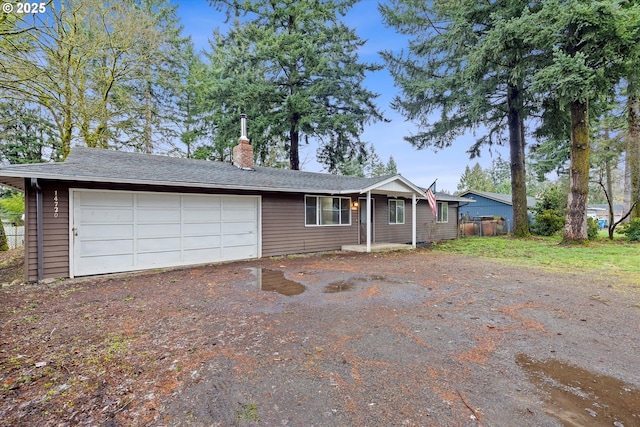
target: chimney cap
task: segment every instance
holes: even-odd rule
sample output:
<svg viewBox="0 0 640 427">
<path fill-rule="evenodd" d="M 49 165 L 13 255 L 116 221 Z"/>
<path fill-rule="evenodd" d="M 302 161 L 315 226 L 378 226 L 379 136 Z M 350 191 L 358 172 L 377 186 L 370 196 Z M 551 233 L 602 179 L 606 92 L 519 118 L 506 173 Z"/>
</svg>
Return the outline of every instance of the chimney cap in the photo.
<svg viewBox="0 0 640 427">
<path fill-rule="evenodd" d="M 246 122 L 247 118 L 247 115 L 243 113 L 244 114 L 240 114 L 241 122 L 241 134 L 240 138 L 243 139 L 247 139 L 247 126 Z"/>
</svg>

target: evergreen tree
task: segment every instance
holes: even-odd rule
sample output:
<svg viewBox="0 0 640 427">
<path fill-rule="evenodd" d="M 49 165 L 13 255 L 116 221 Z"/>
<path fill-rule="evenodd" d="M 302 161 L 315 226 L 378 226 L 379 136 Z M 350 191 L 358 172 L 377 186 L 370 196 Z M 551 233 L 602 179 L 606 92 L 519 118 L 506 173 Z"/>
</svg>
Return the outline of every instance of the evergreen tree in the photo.
<svg viewBox="0 0 640 427">
<path fill-rule="evenodd" d="M 237 125 L 239 113 L 247 113 L 251 121 L 248 135 L 259 157 L 264 157 L 272 141 L 283 140 L 290 155 L 290 169 L 300 169 L 299 144 L 313 140 L 319 142 L 318 159 L 332 172 L 342 160 L 363 154 L 365 144 L 360 139 L 365 123 L 383 119 L 373 101 L 378 95 L 364 88 L 363 83 L 366 73 L 378 70 L 379 66 L 358 61 L 358 50 L 365 42 L 339 20 L 354 4 L 355 0 L 328 0 L 320 2 L 313 0 L 290 1 L 280 0 L 258 0 L 250 2 L 242 0 L 212 0 L 211 4 L 226 9 L 229 17 L 242 16 L 233 21 L 228 34 L 215 33 L 209 58 L 215 84 L 208 96 L 213 111 L 217 114 L 216 145 L 222 147 L 238 139 Z"/>
<path fill-rule="evenodd" d="M 462 192 L 467 190 L 471 190 L 487 192 L 495 192 L 495 186 L 489 173 L 488 173 L 477 163 L 471 168 L 467 165 L 464 172 L 461 177 L 457 187 L 458 192 Z"/>
<path fill-rule="evenodd" d="M 539 67 L 533 75 L 533 90 L 541 94 L 550 95 L 556 107 L 552 112 L 564 109 L 570 113 L 570 164 L 569 171 L 570 187 L 563 240 L 580 242 L 588 240 L 587 229 L 586 206 L 588 196 L 590 156 L 589 119 L 590 104 L 612 94 L 614 87 L 624 73 L 627 59 L 635 54 L 640 43 L 640 3 L 620 0 L 611 0 L 584 2 L 577 0 L 547 0 L 541 2 L 541 7 L 513 21 L 512 26 L 520 31 L 521 37 L 531 43 L 532 51 L 546 52 L 552 60 Z"/>
<path fill-rule="evenodd" d="M 16 101 L 0 102 L 0 160 L 11 164 L 34 163 L 57 159 L 61 157 L 59 141 L 53 124 L 47 121 L 47 116 L 42 114 L 42 107 L 30 108 L 24 102 Z"/>
<path fill-rule="evenodd" d="M 536 56 L 530 54 L 521 36 L 508 23 L 528 12 L 531 2 L 524 0 L 512 1 L 478 2 L 474 0 L 421 2 L 412 0 L 393 0 L 379 7 L 386 23 L 412 37 L 407 53 L 382 52 L 383 57 L 403 95 L 395 99 L 393 107 L 418 124 L 421 131 L 405 139 L 418 148 L 432 146 L 439 148 L 450 146 L 455 139 L 470 130 L 483 126 L 488 130 L 468 149 L 472 159 L 479 154 L 481 145 L 508 144 L 510 148 L 511 184 L 514 214 L 514 235 L 525 236 L 529 234 L 527 219 L 524 122 L 535 103 L 526 90 L 529 71 L 535 66 Z"/>
</svg>

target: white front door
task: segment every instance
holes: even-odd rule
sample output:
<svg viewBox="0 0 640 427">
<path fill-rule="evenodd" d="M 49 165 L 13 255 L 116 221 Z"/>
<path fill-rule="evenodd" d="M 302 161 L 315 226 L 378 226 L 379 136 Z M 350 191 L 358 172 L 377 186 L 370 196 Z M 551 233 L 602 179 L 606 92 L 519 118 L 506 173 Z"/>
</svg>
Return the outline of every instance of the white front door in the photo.
<svg viewBox="0 0 640 427">
<path fill-rule="evenodd" d="M 366 244 L 367 240 L 367 225 L 368 221 L 367 214 L 367 198 L 359 198 L 359 244 Z M 371 242 L 375 242 L 375 222 L 374 213 L 375 201 L 372 197 L 371 202 L 371 216 L 370 220 L 372 225 L 371 230 L 372 233 Z"/>
</svg>

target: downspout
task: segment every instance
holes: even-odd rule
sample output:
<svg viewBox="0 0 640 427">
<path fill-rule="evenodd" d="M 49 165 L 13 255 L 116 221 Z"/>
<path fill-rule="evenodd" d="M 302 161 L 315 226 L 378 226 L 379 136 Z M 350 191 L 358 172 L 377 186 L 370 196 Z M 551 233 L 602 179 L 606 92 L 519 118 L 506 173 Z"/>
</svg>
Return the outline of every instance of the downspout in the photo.
<svg viewBox="0 0 640 427">
<path fill-rule="evenodd" d="M 36 225 L 37 247 L 37 271 L 38 281 L 43 280 L 43 209 L 43 200 L 42 189 L 39 184 L 37 178 L 31 178 L 31 185 L 36 191 Z"/>
<path fill-rule="evenodd" d="M 366 252 L 369 253 L 371 252 L 371 245 L 372 241 L 371 236 L 372 227 L 371 220 L 371 191 L 367 192 L 366 206 L 367 224 L 366 231 L 367 235 Z"/>
<path fill-rule="evenodd" d="M 416 195 L 414 192 L 412 195 L 412 247 L 416 249 L 417 231 L 417 202 Z"/>
</svg>

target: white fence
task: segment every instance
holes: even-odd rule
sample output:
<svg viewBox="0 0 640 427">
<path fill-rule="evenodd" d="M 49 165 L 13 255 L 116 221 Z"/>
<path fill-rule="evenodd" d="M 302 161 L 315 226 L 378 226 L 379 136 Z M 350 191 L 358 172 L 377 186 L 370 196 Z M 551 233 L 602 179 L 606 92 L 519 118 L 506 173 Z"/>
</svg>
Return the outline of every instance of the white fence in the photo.
<svg viewBox="0 0 640 427">
<path fill-rule="evenodd" d="M 24 226 L 15 226 L 10 223 L 3 223 L 4 228 L 8 243 L 9 249 L 13 249 L 24 246 Z"/>
</svg>

